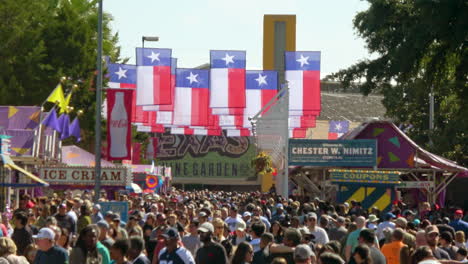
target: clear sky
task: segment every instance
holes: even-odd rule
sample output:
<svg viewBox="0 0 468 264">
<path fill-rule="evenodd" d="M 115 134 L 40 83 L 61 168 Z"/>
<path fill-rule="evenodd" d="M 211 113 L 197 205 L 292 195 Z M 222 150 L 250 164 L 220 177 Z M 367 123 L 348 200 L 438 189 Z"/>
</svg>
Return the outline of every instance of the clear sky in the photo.
<svg viewBox="0 0 468 264">
<path fill-rule="evenodd" d="M 173 48 L 173 57 L 178 58 L 178 67 L 190 68 L 209 62 L 209 50 L 213 49 L 230 50 L 247 50 L 247 69 L 262 69 L 263 21 L 263 14 L 293 14 L 297 15 L 296 50 L 313 51 L 318 50 L 322 52 L 321 77 L 349 66 L 360 60 L 370 56 L 366 50 L 364 41 L 357 36 L 352 26 L 352 21 L 357 12 L 367 9 L 368 3 L 361 0 L 211 0 L 104 0 L 104 10 L 112 15 L 114 19 L 111 25 L 114 32 L 119 32 L 122 56 L 131 58 L 129 63 L 135 64 L 135 47 L 141 47 L 141 36 L 156 36 L 160 37 L 160 42 L 145 42 L 145 47 Z"/>
</svg>

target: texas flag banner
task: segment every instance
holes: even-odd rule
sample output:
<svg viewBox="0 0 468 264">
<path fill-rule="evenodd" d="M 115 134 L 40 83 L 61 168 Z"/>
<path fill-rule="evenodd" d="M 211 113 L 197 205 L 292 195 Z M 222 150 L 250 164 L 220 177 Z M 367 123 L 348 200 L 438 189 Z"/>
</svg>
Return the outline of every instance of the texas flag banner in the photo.
<svg viewBox="0 0 468 264">
<path fill-rule="evenodd" d="M 133 94 L 132 90 L 119 89 L 107 89 L 107 130 L 108 152 L 108 160 L 131 160 L 131 142 L 132 132 L 130 123 L 132 112 L 132 98 Z"/>
<path fill-rule="evenodd" d="M 251 131 L 252 130 L 250 130 L 246 128 L 242 128 L 238 129 L 226 129 L 226 136 L 229 137 L 236 137 L 247 136 L 251 136 L 253 135 Z"/>
<path fill-rule="evenodd" d="M 165 129 L 163 125 L 154 125 L 150 126 L 142 125 L 138 125 L 137 128 L 137 132 L 155 133 L 164 133 L 165 131 Z"/>
<path fill-rule="evenodd" d="M 307 130 L 306 128 L 290 128 L 289 131 L 289 138 L 306 138 Z"/>
<path fill-rule="evenodd" d="M 285 74 L 285 78 L 288 83 L 289 89 L 289 109 L 295 111 L 316 111 L 320 112 L 321 108 L 320 83 L 320 51 L 302 51 L 286 52 L 285 53 L 285 65 L 286 69 Z"/>
<path fill-rule="evenodd" d="M 316 125 L 316 116 L 290 116 L 289 119 L 289 128 L 314 128 Z"/>
<path fill-rule="evenodd" d="M 171 56 L 172 52 L 171 49 L 143 48 L 136 48 L 137 76 L 137 96 L 136 105 L 168 105 L 172 103 L 171 98 Z"/>
<path fill-rule="evenodd" d="M 177 59 L 175 58 L 171 58 L 171 99 L 171 103 L 166 105 L 151 105 L 143 106 L 143 110 L 146 111 L 157 111 L 172 112 L 174 109 L 174 101 L 175 91 L 176 77 Z M 171 115 L 171 121 L 172 119 L 172 113 Z"/>
<path fill-rule="evenodd" d="M 210 50 L 210 59 L 211 67 L 210 72 L 211 76 L 210 87 L 210 107 L 216 109 L 221 107 L 220 111 L 227 111 L 226 114 L 244 114 L 242 109 L 246 107 L 245 79 L 246 57 L 246 51 L 241 51 Z M 213 113 L 214 114 L 219 114 L 215 109 Z"/>
<path fill-rule="evenodd" d="M 251 124 L 248 118 L 255 115 L 277 94 L 278 76 L 277 71 L 264 71 L 248 70 L 246 73 L 246 107 L 243 112 L 243 116 L 233 115 L 219 115 L 220 126 L 226 127 L 233 126 L 238 127 L 251 128 Z M 263 113 L 269 109 L 267 107 Z"/>
<path fill-rule="evenodd" d="M 219 129 L 212 129 L 200 128 L 180 127 L 172 127 L 170 131 L 171 134 L 188 135 L 193 135 L 212 136 L 221 136 L 223 130 Z"/>
<path fill-rule="evenodd" d="M 209 103 L 209 70 L 189 69 L 176 69 L 176 76 L 175 101 L 173 120 L 173 125 L 180 126 L 210 126 L 209 110 L 210 112 Z"/>
<path fill-rule="evenodd" d="M 111 88 L 125 88 L 136 89 L 136 65 L 119 64 L 113 63 L 108 63 L 108 75 L 109 79 L 108 86 Z"/>
<path fill-rule="evenodd" d="M 349 129 L 349 121 L 329 121 L 329 126 L 328 139 L 330 139 L 331 140 L 340 138 L 343 134 L 347 133 Z"/>
</svg>

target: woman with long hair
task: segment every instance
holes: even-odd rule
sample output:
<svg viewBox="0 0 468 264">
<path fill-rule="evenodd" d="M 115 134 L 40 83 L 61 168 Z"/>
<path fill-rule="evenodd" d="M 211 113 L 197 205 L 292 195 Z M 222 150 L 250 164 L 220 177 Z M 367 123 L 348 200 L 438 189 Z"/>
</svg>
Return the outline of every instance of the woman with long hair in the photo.
<svg viewBox="0 0 468 264">
<path fill-rule="evenodd" d="M 238 245 L 231 262 L 231 264 L 240 264 L 251 263 L 253 259 L 253 248 L 249 243 L 244 241 L 245 242 L 242 242 Z"/>
<path fill-rule="evenodd" d="M 283 229 L 280 224 L 279 221 L 274 221 L 271 223 L 270 232 L 271 233 L 272 233 L 274 237 L 274 242 L 279 244 L 282 243 L 284 233 Z"/>
<path fill-rule="evenodd" d="M 370 254 L 370 248 L 366 245 L 360 245 L 355 248 L 355 249 L 352 256 L 356 264 L 372 264 L 372 260 Z"/>
<path fill-rule="evenodd" d="M 70 245 L 70 235 L 68 229 L 64 228 L 60 228 L 60 235 L 57 240 L 56 242 L 57 246 L 61 247 L 67 251 L 70 255 L 71 250 Z"/>
<path fill-rule="evenodd" d="M 89 225 L 81 230 L 77 241 L 75 246 L 72 250 L 69 258 L 70 264 L 98 264 L 102 263 L 102 256 L 98 252 L 97 245 L 99 234 L 97 227 L 93 225 Z"/>
</svg>

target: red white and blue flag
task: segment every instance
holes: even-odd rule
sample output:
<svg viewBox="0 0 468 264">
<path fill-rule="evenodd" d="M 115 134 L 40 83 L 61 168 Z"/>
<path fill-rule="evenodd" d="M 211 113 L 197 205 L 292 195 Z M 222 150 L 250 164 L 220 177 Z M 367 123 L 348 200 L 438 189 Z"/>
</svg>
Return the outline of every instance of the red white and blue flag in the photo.
<svg viewBox="0 0 468 264">
<path fill-rule="evenodd" d="M 210 111 L 209 104 L 209 70 L 189 69 L 176 69 L 176 76 L 175 101 L 173 120 L 173 125 L 180 126 L 210 126 L 209 111 Z"/>
<path fill-rule="evenodd" d="M 239 115 L 243 114 L 243 110 L 246 106 L 245 75 L 246 77 L 246 51 L 241 51 L 210 50 L 210 60 L 211 66 L 210 73 L 211 77 L 210 86 L 210 107 L 213 108 L 213 114 L 230 114 Z"/>
<path fill-rule="evenodd" d="M 340 138 L 343 134 L 347 133 L 349 129 L 349 121 L 329 121 L 329 126 L 328 139 L 336 139 Z"/>
<path fill-rule="evenodd" d="M 143 48 L 136 48 L 137 76 L 137 99 L 136 101 L 137 105 L 168 105 L 172 103 L 171 98 L 171 56 L 172 52 L 171 49 Z"/>
<path fill-rule="evenodd" d="M 289 104 L 290 114 L 299 115 L 318 115 L 321 109 L 320 84 L 320 51 L 297 51 L 293 52 L 285 52 L 285 78 L 288 83 L 289 89 Z"/>
</svg>

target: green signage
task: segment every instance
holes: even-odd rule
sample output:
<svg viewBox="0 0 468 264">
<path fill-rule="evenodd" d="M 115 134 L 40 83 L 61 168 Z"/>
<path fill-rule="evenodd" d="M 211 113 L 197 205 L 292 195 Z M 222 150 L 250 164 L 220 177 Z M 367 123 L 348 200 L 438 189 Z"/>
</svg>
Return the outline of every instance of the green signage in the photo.
<svg viewBox="0 0 468 264">
<path fill-rule="evenodd" d="M 399 184 L 400 182 L 399 178 L 400 172 L 396 171 L 379 171 L 357 170 L 347 170 L 337 169 L 335 170 L 330 170 L 330 178 L 331 182 L 338 183 L 363 183 L 386 184 Z"/>
<path fill-rule="evenodd" d="M 250 138 L 245 137 L 207 136 L 183 135 L 174 135 L 167 133 L 158 135 L 158 147 L 157 154 L 158 164 L 172 167 L 172 177 L 189 178 L 244 178 L 256 176 L 254 169 L 250 164 L 256 153 L 254 145 L 250 143 Z"/>
<path fill-rule="evenodd" d="M 377 163 L 377 149 L 376 140 L 363 139 L 347 140 L 323 140 L 301 139 L 289 139 L 289 165 L 306 166 L 337 167 L 374 167 Z"/>
</svg>

